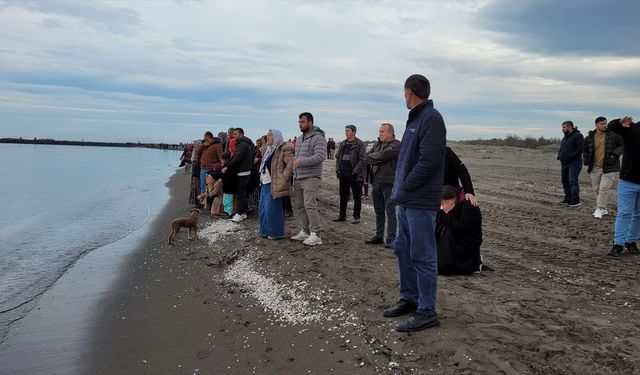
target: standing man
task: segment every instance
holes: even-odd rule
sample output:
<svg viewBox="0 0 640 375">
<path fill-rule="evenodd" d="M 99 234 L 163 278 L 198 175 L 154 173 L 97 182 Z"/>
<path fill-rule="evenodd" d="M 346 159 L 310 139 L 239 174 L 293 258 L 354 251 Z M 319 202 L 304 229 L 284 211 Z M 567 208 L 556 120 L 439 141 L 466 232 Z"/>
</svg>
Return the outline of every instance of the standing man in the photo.
<svg viewBox="0 0 640 375">
<path fill-rule="evenodd" d="M 205 192 L 206 180 L 206 173 L 213 171 L 213 165 L 221 162 L 222 152 L 222 148 L 218 140 L 213 136 L 212 132 L 208 131 L 204 134 L 204 139 L 200 153 L 200 180 L 201 188 L 200 193 Z"/>
<path fill-rule="evenodd" d="M 609 250 L 608 255 L 616 256 L 623 252 L 623 244 L 630 254 L 640 254 L 636 243 L 640 233 L 640 124 L 633 122 L 631 117 L 625 117 L 621 119 L 612 120 L 608 126 L 609 130 L 620 135 L 623 140 L 624 147 L 622 163 L 618 185 L 618 207 L 614 230 L 614 246 Z"/>
<path fill-rule="evenodd" d="M 333 153 L 334 155 L 336 145 L 334 140 L 332 139 L 334 138 L 329 138 L 329 139 L 327 142 L 327 153 L 328 159 L 333 159 Z"/>
<path fill-rule="evenodd" d="M 249 183 L 251 173 L 251 169 L 253 165 L 252 154 L 254 145 L 250 138 L 244 136 L 244 132 L 242 128 L 236 128 L 233 133 L 236 141 L 235 152 L 227 164 L 227 168 L 237 170 L 237 197 L 238 201 L 236 213 L 231 220 L 238 223 L 247 218 L 247 214 L 248 208 L 247 199 Z"/>
<path fill-rule="evenodd" d="M 391 199 L 396 204 L 398 231 L 393 250 L 397 256 L 400 276 L 400 301 L 383 312 L 384 317 L 395 317 L 416 312 L 412 318 L 396 326 L 396 330 L 400 332 L 418 331 L 439 325 L 436 309 L 437 275 L 437 245 L 435 235 L 436 214 L 441 205 L 441 191 L 443 182 L 446 140 L 446 131 L 444 121 L 440 113 L 434 108 L 432 100 L 428 99 L 430 94 L 430 84 L 427 78 L 417 74 L 409 77 L 404 84 L 404 93 L 407 107 L 410 111 L 402 140 Z"/>
<path fill-rule="evenodd" d="M 582 167 L 582 154 L 584 142 L 584 138 L 578 129 L 574 125 L 572 121 L 566 121 L 562 123 L 562 130 L 564 136 L 561 142 L 560 149 L 557 158 L 561 163 L 561 177 L 564 193 L 564 200 L 558 203 L 567 205 L 570 207 L 578 207 L 582 204 L 580 203 L 578 178 Z"/>
<path fill-rule="evenodd" d="M 595 119 L 596 129 L 590 131 L 584 142 L 583 157 L 584 165 L 587 166 L 587 173 L 590 175 L 593 189 L 596 197 L 596 209 L 593 215 L 596 218 L 601 219 L 604 215 L 608 214 L 607 205 L 609 198 L 617 180 L 617 174 L 620 170 L 620 157 L 623 152 L 623 141 L 621 136 L 613 132 L 608 130 L 607 121 L 605 117 L 599 117 Z"/>
<path fill-rule="evenodd" d="M 321 245 L 322 241 L 318 235 L 320 228 L 320 217 L 317 205 L 317 197 L 319 192 L 322 172 L 322 163 L 326 158 L 327 144 L 324 135 L 321 131 L 314 131 L 314 124 L 313 115 L 307 111 L 299 115 L 299 128 L 302 134 L 296 138 L 295 155 L 293 162 L 294 174 L 294 202 L 297 217 L 302 229 L 299 233 L 290 239 L 302 241 L 309 246 Z"/>
<path fill-rule="evenodd" d="M 379 244 L 384 243 L 385 248 L 391 248 L 395 240 L 397 223 L 396 214 L 396 205 L 390 201 L 401 143 L 396 139 L 393 125 L 389 123 L 384 123 L 380 125 L 378 141 L 375 144 L 370 152 L 366 154 L 364 160 L 370 171 L 367 177 L 368 181 L 372 183 L 372 195 L 376 221 L 375 234 L 371 239 L 365 241 L 366 244 Z M 385 232 L 385 217 L 386 216 L 387 232 L 386 241 L 384 236 Z"/>
<path fill-rule="evenodd" d="M 338 217 L 332 221 L 337 222 L 346 221 L 346 212 L 349 199 L 350 191 L 353 196 L 354 202 L 354 211 L 352 224 L 358 224 L 360 221 L 361 207 L 362 187 L 365 175 L 365 165 L 364 161 L 365 151 L 365 146 L 363 141 L 356 137 L 357 129 L 355 125 L 346 125 L 345 130 L 346 140 L 340 143 L 336 159 L 336 174 L 339 181 L 340 209 Z"/>
</svg>

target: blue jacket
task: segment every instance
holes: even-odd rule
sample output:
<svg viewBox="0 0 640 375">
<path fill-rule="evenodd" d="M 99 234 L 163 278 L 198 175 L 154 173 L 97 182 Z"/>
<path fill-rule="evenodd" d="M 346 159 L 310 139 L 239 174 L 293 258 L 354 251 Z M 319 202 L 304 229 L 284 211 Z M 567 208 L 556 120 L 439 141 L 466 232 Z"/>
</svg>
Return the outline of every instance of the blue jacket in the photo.
<svg viewBox="0 0 640 375">
<path fill-rule="evenodd" d="M 441 115 L 433 106 L 432 100 L 426 100 L 409 112 L 406 128 L 403 134 L 394 183 L 390 201 L 402 207 L 419 209 L 438 210 L 441 203 L 441 193 L 444 175 L 446 132 L 444 121 Z"/>
</svg>

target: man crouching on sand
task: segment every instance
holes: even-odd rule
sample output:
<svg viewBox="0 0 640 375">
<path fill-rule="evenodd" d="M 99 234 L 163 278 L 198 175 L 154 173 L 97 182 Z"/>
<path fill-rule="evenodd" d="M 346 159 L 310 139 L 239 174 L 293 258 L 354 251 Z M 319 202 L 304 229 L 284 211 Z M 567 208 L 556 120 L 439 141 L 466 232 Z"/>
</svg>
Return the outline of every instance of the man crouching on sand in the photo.
<svg viewBox="0 0 640 375">
<path fill-rule="evenodd" d="M 441 115 L 433 106 L 433 101 L 428 99 L 430 94 L 430 83 L 423 75 L 412 75 L 405 82 L 404 91 L 407 107 L 410 111 L 402 140 L 391 199 L 396 204 L 397 212 L 398 231 L 394 245 L 394 252 L 397 257 L 400 276 L 400 301 L 383 312 L 384 317 L 396 317 L 415 312 L 412 318 L 396 326 L 396 330 L 400 332 L 418 331 L 440 325 L 436 311 L 437 274 L 437 244 L 435 236 L 436 215 L 441 203 L 441 190 L 444 173 L 444 163 L 446 140 L 446 131 L 444 121 Z"/>
</svg>

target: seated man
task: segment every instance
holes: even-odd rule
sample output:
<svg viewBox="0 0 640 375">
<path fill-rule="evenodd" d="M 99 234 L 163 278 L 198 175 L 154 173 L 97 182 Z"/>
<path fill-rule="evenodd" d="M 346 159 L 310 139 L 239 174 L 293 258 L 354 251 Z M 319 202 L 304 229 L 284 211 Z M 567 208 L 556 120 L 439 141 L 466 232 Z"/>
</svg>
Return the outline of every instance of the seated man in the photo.
<svg viewBox="0 0 640 375">
<path fill-rule="evenodd" d="M 443 275 L 462 274 L 468 274 L 478 271 L 482 263 L 480 253 L 480 246 L 482 242 L 482 217 L 479 208 L 474 206 L 467 200 L 460 200 L 457 189 L 449 185 L 443 185 L 441 209 L 436 216 L 436 236 L 438 248 L 438 273 Z"/>
</svg>

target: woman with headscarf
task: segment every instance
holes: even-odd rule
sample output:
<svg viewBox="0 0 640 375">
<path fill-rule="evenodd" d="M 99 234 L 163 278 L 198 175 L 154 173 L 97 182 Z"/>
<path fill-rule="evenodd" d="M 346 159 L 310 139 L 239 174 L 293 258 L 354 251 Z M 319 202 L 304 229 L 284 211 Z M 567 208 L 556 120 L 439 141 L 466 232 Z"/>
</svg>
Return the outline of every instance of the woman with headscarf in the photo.
<svg viewBox="0 0 640 375">
<path fill-rule="evenodd" d="M 283 198 L 291 195 L 291 189 L 290 178 L 292 174 L 293 158 L 292 159 L 293 149 L 290 143 L 284 142 L 282 134 L 279 130 L 274 129 L 270 129 L 267 134 L 267 140 L 259 169 L 261 188 L 261 193 L 259 203 L 260 236 L 264 238 L 275 239 L 284 238 L 284 226 L 285 220 L 283 204 Z"/>
</svg>

